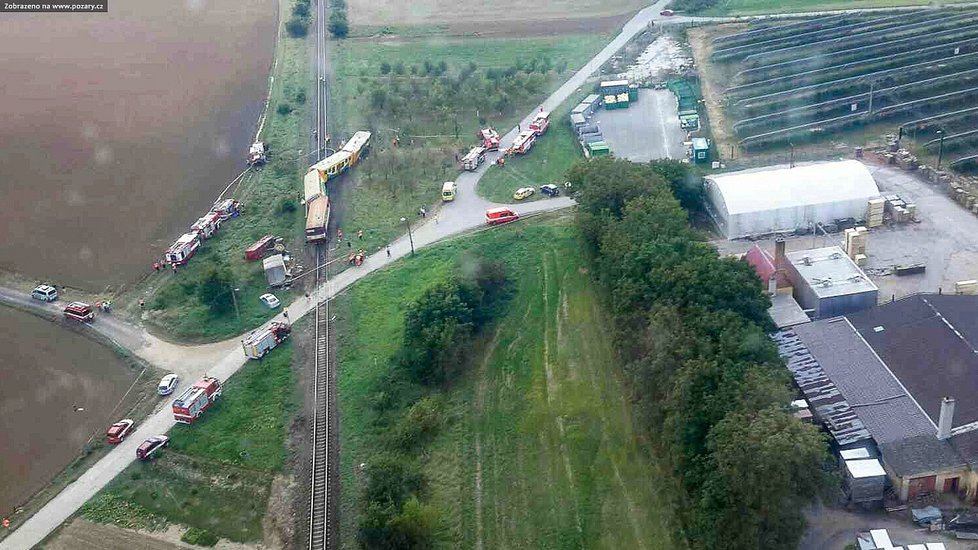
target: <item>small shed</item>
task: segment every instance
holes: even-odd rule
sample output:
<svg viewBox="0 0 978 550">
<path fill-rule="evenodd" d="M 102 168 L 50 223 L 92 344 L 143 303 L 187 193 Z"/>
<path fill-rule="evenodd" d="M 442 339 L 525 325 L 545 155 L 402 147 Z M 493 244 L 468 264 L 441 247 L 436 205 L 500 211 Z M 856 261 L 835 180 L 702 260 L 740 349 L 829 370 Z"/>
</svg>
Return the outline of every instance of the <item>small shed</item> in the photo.
<svg viewBox="0 0 978 550">
<path fill-rule="evenodd" d="M 582 102 L 582 104 L 587 104 L 592 106 L 592 112 L 597 109 L 600 105 L 601 101 L 601 96 L 598 94 L 591 94 L 586 96 Z"/>
<path fill-rule="evenodd" d="M 583 126 L 588 125 L 584 115 L 577 113 L 572 113 L 570 116 L 570 121 L 572 126 L 575 130 Z"/>
<path fill-rule="evenodd" d="M 845 460 L 846 479 L 845 488 L 850 501 L 854 503 L 861 503 L 882 502 L 884 495 L 886 473 L 877 458 Z"/>
<path fill-rule="evenodd" d="M 283 254 L 277 254 L 268 257 L 263 260 L 263 267 L 269 286 L 274 287 L 281 287 L 286 281 L 289 275 Z"/>
<path fill-rule="evenodd" d="M 698 164 L 707 163 L 710 161 L 710 151 L 709 153 L 710 145 L 708 139 L 700 137 L 692 138 L 692 156 L 693 162 Z"/>
</svg>

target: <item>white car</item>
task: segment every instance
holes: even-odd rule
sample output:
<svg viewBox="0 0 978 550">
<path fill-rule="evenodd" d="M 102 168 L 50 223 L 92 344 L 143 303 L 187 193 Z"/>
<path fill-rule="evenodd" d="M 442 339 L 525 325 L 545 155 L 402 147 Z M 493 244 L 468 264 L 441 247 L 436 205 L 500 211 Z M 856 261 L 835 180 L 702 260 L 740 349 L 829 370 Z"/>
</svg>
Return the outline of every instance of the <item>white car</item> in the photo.
<svg viewBox="0 0 978 550">
<path fill-rule="evenodd" d="M 168 374 L 161 379 L 158 388 L 159 395 L 164 396 L 172 394 L 177 386 L 179 379 L 178 375 L 174 374 Z"/>
<path fill-rule="evenodd" d="M 43 284 L 34 288 L 30 296 L 35 299 L 47 302 L 51 302 L 58 299 L 58 292 L 52 285 Z"/>
<path fill-rule="evenodd" d="M 280 306 L 280 302 L 277 297 L 270 293 L 267 293 L 260 296 L 260 301 L 264 303 L 269 309 L 274 309 Z"/>
</svg>

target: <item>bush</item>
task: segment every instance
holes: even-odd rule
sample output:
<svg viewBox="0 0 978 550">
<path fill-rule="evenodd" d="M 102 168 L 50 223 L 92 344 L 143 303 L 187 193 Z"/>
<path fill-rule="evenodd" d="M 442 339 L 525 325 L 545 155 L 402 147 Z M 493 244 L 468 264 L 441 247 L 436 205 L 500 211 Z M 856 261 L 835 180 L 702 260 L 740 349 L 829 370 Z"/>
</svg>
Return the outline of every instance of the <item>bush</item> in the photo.
<svg viewBox="0 0 978 550">
<path fill-rule="evenodd" d="M 190 544 L 208 547 L 212 547 L 216 545 L 220 539 L 208 530 L 195 527 L 190 527 L 181 537 L 180 541 Z"/>
<path fill-rule="evenodd" d="M 293 213 L 297 210 L 297 206 L 294 200 L 286 197 L 282 198 L 280 203 L 279 208 L 280 213 L 285 214 L 289 214 Z"/>
<path fill-rule="evenodd" d="M 306 36 L 308 32 L 308 20 L 294 16 L 288 20 L 285 26 L 288 35 L 293 38 L 302 38 Z"/>
<path fill-rule="evenodd" d="M 227 266 L 218 264 L 208 268 L 197 287 L 197 296 L 199 301 L 210 309 L 213 314 L 220 314 L 229 311 L 233 304 L 233 285 L 231 273 Z"/>
<path fill-rule="evenodd" d="M 290 114 L 293 110 L 292 106 L 287 103 L 280 103 L 275 111 L 282 116 L 286 116 Z"/>
<path fill-rule="evenodd" d="M 340 38 L 341 39 L 347 37 L 349 32 L 349 26 L 346 15 L 345 10 L 334 10 L 329 17 L 328 28 L 329 32 L 336 38 Z"/>
<path fill-rule="evenodd" d="M 390 73 L 392 69 L 392 67 L 390 63 L 386 61 L 385 61 L 381 63 L 380 69 L 380 73 L 384 75 L 386 75 Z"/>
</svg>

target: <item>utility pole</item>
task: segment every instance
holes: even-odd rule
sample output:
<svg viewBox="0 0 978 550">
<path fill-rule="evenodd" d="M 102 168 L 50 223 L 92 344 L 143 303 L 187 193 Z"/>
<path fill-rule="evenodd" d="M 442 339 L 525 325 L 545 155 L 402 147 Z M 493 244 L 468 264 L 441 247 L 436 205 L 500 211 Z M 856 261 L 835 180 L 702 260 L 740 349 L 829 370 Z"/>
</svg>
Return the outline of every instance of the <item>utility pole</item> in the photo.
<svg viewBox="0 0 978 550">
<path fill-rule="evenodd" d="M 232 287 L 234 286 L 229 285 L 229 289 L 231 290 L 231 294 L 238 322 L 240 323 L 241 320 L 238 305 L 236 301 L 236 293 L 240 290 Z"/>
<path fill-rule="evenodd" d="M 789 142 L 790 152 L 789 164 L 789 168 L 794 168 L 794 147 L 793 142 Z"/>
<path fill-rule="evenodd" d="M 940 137 L 939 150 L 939 154 L 937 168 L 940 171 L 943 157 L 944 141 L 946 136 L 943 130 L 938 130 L 938 134 Z"/>
<path fill-rule="evenodd" d="M 399 220 L 407 226 L 407 228 L 411 250 L 411 254 L 414 255 L 415 251 L 413 242 L 413 238 L 410 225 L 408 221 L 404 216 Z"/>
<path fill-rule="evenodd" d="M 875 80 L 873 80 L 870 87 L 868 107 L 868 112 L 871 118 L 873 111 L 873 104 L 874 96 Z"/>
</svg>

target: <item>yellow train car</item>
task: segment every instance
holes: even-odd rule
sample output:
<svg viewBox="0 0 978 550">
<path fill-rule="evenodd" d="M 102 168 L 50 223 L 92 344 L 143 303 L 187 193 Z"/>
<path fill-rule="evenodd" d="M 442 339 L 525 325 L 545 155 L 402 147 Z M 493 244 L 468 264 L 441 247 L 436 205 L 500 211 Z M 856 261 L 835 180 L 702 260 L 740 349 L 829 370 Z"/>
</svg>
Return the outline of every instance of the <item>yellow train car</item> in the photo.
<svg viewBox="0 0 978 550">
<path fill-rule="evenodd" d="M 320 161 L 310 168 L 319 174 L 321 182 L 325 183 L 341 174 L 352 165 L 352 155 L 350 152 L 341 150 Z"/>
<path fill-rule="evenodd" d="M 319 173 L 315 170 L 310 169 L 304 177 L 304 202 L 308 209 L 310 204 L 316 197 L 324 195 L 325 191 L 323 183 L 320 178 Z"/>
<path fill-rule="evenodd" d="M 371 132 L 367 131 L 356 131 L 340 150 L 351 154 L 351 165 L 356 165 L 362 157 L 367 155 L 370 146 Z"/>
<path fill-rule="evenodd" d="M 330 204 L 327 196 L 321 195 L 316 197 L 307 206 L 306 229 L 306 238 L 307 242 L 314 242 L 325 241 L 327 237 L 327 229 L 330 211 Z"/>
</svg>

